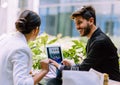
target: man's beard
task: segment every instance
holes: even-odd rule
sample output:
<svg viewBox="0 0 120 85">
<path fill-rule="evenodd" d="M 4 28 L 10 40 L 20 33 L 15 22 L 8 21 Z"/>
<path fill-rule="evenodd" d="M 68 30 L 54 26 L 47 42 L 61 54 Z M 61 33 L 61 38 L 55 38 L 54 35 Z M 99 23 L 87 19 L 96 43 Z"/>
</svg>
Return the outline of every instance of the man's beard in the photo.
<svg viewBox="0 0 120 85">
<path fill-rule="evenodd" d="M 89 24 L 86 24 L 88 25 L 84 28 L 84 32 L 82 36 L 86 36 L 90 33 L 91 29 Z"/>
</svg>

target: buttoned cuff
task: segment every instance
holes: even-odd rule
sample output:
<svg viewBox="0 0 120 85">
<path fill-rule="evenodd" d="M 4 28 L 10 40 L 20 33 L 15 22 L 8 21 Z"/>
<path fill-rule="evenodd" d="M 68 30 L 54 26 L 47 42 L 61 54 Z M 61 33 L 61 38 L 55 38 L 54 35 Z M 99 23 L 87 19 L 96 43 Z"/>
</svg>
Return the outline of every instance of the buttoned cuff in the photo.
<svg viewBox="0 0 120 85">
<path fill-rule="evenodd" d="M 59 64 L 58 68 L 61 72 L 64 68 L 64 65 Z"/>
</svg>

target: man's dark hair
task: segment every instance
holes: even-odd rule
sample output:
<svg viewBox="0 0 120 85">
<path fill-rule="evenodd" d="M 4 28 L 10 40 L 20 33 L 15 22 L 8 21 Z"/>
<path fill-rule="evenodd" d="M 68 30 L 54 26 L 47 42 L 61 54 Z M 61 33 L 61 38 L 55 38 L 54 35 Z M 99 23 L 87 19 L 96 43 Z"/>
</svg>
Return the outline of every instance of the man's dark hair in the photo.
<svg viewBox="0 0 120 85">
<path fill-rule="evenodd" d="M 72 13 L 71 18 L 73 19 L 77 17 L 78 16 L 80 16 L 87 20 L 89 20 L 92 16 L 94 19 L 94 23 L 96 26 L 96 18 L 95 9 L 91 6 L 83 6 L 83 7 L 79 9 Z"/>
</svg>

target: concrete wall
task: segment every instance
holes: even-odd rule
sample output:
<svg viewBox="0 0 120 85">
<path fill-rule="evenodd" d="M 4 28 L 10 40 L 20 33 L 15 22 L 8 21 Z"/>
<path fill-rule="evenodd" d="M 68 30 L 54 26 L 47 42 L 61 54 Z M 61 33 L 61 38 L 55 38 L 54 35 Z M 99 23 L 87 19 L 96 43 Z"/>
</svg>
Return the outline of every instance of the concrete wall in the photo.
<svg viewBox="0 0 120 85">
<path fill-rule="evenodd" d="M 24 8 L 19 8 L 19 0 L 3 0 L 1 1 L 6 1 L 7 3 L 6 7 L 1 7 L 1 2 L 0 5 L 0 35 L 7 32 L 9 33 L 15 31 L 16 30 L 15 27 L 15 21 L 16 21 L 18 17 L 20 12 L 25 9 L 28 9 L 33 10 L 38 13 L 40 11 L 38 10 L 39 4 L 39 0 L 25 0 L 27 1 L 23 0 L 23 4 L 25 2 L 27 2 L 27 6 L 25 8 L 23 7 Z"/>
<path fill-rule="evenodd" d="M 19 10 L 18 7 L 18 0 L 11 0 L 13 1 L 9 0 L 8 1 L 8 6 L 7 10 L 8 8 L 7 13 L 7 32 L 10 32 L 15 31 L 15 22 L 17 18 L 17 14 Z"/>
<path fill-rule="evenodd" d="M 1 0 L 3 1 L 0 5 L 0 35 L 4 33 L 14 31 L 15 29 L 15 25 L 14 24 L 17 16 L 18 6 L 18 0 L 11 0 L 13 1 L 9 0 Z"/>
</svg>

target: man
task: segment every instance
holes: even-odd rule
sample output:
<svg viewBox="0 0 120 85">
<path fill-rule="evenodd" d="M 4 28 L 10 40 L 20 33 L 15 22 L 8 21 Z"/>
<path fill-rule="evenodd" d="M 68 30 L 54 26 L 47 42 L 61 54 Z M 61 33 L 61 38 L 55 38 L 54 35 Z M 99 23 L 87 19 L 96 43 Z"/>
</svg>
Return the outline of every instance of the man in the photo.
<svg viewBox="0 0 120 85">
<path fill-rule="evenodd" d="M 101 31 L 99 27 L 96 27 L 96 18 L 95 9 L 91 6 L 83 6 L 82 8 L 74 12 L 73 12 L 72 16 L 71 16 L 75 23 L 76 28 L 80 34 L 81 36 L 85 36 L 89 39 L 88 40 L 86 48 L 86 57 L 81 64 L 80 64 L 73 66 L 68 61 L 64 60 L 62 65 L 61 66 L 54 61 L 52 60 L 50 60 L 58 69 L 63 70 L 68 70 L 72 68 L 72 67 L 77 68 L 79 67 L 79 70 L 84 71 L 89 71 L 91 67 L 92 68 L 102 73 L 106 73 L 108 74 L 110 79 L 118 81 L 120 81 L 119 62 L 118 64 L 118 61 L 117 48 L 115 47 L 113 43 L 107 35 Z"/>
</svg>

